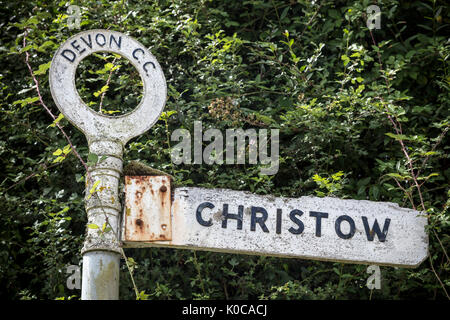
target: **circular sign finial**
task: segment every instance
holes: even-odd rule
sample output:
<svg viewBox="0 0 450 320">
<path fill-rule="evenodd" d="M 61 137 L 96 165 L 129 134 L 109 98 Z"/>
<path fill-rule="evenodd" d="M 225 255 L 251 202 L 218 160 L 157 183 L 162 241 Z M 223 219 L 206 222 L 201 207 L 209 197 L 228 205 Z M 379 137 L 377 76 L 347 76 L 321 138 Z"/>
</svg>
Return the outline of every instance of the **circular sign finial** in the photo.
<svg viewBox="0 0 450 320">
<path fill-rule="evenodd" d="M 162 69 L 154 56 L 139 42 L 125 34 L 113 31 L 100 29 L 85 31 L 77 34 L 68 39 L 57 51 L 52 61 L 49 74 L 50 87 L 53 98 L 57 106 L 63 115 L 86 135 L 89 141 L 94 140 L 107 140 L 120 141 L 123 145 L 130 139 L 147 131 L 158 119 L 165 105 L 167 92 L 166 82 Z M 109 116 L 97 113 L 84 103 L 78 93 L 75 83 L 75 76 L 77 67 L 81 60 L 93 53 L 102 51 L 119 54 L 128 59 L 138 71 L 142 79 L 144 88 L 143 97 L 139 105 L 132 112 L 119 116 Z"/>
</svg>

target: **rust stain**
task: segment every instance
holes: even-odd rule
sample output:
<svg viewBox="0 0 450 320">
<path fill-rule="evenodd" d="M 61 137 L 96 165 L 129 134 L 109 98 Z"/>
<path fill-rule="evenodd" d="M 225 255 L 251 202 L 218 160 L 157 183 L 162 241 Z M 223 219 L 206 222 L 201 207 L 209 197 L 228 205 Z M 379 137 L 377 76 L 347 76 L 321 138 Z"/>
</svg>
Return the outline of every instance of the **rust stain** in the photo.
<svg viewBox="0 0 450 320">
<path fill-rule="evenodd" d="M 172 239 L 171 220 L 171 197 L 172 195 L 170 183 L 165 176 L 137 176 L 135 177 L 126 177 L 126 208 L 125 230 L 124 234 L 126 241 L 135 242 L 169 241 Z"/>
</svg>

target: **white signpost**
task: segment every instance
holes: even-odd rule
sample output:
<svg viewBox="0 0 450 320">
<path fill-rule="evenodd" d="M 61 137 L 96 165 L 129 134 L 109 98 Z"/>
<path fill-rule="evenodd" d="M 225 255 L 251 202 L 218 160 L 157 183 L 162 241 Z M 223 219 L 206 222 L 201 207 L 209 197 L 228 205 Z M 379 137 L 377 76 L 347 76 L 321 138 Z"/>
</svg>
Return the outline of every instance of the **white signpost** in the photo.
<svg viewBox="0 0 450 320">
<path fill-rule="evenodd" d="M 68 39 L 56 52 L 51 64 L 49 75 L 51 92 L 57 106 L 67 119 L 87 136 L 90 151 L 104 160 L 89 168 L 89 177 L 86 189 L 86 210 L 89 224 L 100 226 L 109 225 L 113 232 L 104 233 L 89 228 L 83 250 L 82 299 L 118 299 L 119 277 L 119 266 L 121 247 L 138 247 L 157 246 L 239 253 L 358 263 L 413 267 L 418 265 L 428 256 L 428 239 L 425 229 L 428 220 L 417 211 L 401 208 L 396 204 L 367 201 L 345 200 L 330 198 L 304 197 L 293 199 L 254 195 L 248 192 L 219 189 L 179 188 L 172 190 L 169 176 L 149 176 L 125 177 L 126 201 L 121 224 L 120 219 L 119 183 L 122 173 L 122 157 L 124 145 L 132 138 L 146 132 L 158 119 L 166 102 L 166 82 L 161 68 L 152 54 L 138 41 L 121 33 L 107 30 L 88 30 L 80 33 Z M 91 53 L 105 51 L 120 54 L 129 60 L 139 72 L 143 82 L 144 91 L 142 101 L 132 112 L 121 116 L 109 116 L 95 112 L 86 105 L 79 96 L 75 84 L 75 72 L 79 62 Z"/>
<path fill-rule="evenodd" d="M 265 255 L 331 261 L 409 267 L 417 267 L 428 255 L 428 237 L 425 230 L 427 219 L 422 213 L 411 209 L 400 208 L 397 204 L 362 200 L 345 200 L 334 198 L 302 197 L 297 199 L 255 195 L 248 192 L 222 189 L 187 188 L 175 188 L 173 203 L 165 205 L 165 209 L 155 211 L 149 208 L 158 206 L 159 201 L 154 193 L 142 191 L 151 189 L 158 177 L 126 177 L 126 206 L 122 234 L 122 239 L 125 247 L 137 247 L 156 246 L 224 252 Z M 159 237 L 160 224 L 154 222 L 162 220 L 161 215 L 165 215 L 165 232 L 171 236 Z M 152 235 L 146 231 L 146 227 L 153 228 Z"/>
<path fill-rule="evenodd" d="M 90 152 L 97 155 L 104 160 L 89 168 L 89 177 L 86 189 L 86 210 L 89 224 L 100 226 L 106 224 L 111 227 L 112 232 L 100 234 L 97 229 L 88 229 L 83 249 L 82 293 L 81 299 L 103 300 L 118 299 L 119 291 L 119 278 L 120 244 L 117 238 L 121 208 L 119 197 L 119 182 L 121 178 L 123 163 L 122 157 L 124 145 L 132 138 L 145 132 L 157 121 L 164 107 L 166 99 L 166 81 L 161 68 L 156 59 L 144 46 L 134 39 L 124 34 L 108 30 L 90 30 L 76 34 L 63 43 L 54 55 L 49 72 L 50 89 L 54 100 L 62 114 L 87 137 Z M 119 54 L 128 59 L 138 71 L 142 79 L 144 92 L 142 100 L 132 112 L 119 116 L 109 116 L 95 112 L 82 101 L 75 86 L 75 75 L 77 67 L 81 60 L 94 52 L 110 52 Z M 95 189 L 94 195 L 89 191 Z"/>
</svg>

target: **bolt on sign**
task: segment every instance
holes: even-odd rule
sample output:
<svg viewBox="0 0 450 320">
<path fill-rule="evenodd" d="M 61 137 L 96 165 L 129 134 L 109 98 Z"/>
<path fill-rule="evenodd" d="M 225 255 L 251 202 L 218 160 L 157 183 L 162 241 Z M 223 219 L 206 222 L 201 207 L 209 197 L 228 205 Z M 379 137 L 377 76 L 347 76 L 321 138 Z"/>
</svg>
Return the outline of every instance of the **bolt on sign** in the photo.
<svg viewBox="0 0 450 320">
<path fill-rule="evenodd" d="M 396 204 L 363 200 L 346 200 L 328 197 L 324 198 L 313 197 L 289 198 L 256 195 L 248 192 L 222 189 L 188 188 L 177 188 L 171 191 L 169 177 L 154 176 L 126 177 L 125 186 L 126 201 L 122 232 L 123 247 L 167 247 L 235 253 L 251 254 L 319 260 L 407 267 L 416 267 L 428 256 L 428 237 L 425 231 L 427 219 L 421 212 L 400 207 Z M 167 186 L 166 191 L 162 192 L 161 186 Z"/>
</svg>

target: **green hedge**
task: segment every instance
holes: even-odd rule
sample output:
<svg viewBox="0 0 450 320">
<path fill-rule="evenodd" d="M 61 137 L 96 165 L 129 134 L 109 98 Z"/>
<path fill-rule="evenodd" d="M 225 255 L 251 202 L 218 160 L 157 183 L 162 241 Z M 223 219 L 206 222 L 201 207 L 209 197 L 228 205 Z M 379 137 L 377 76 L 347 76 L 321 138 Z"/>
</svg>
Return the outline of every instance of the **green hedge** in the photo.
<svg viewBox="0 0 450 320">
<path fill-rule="evenodd" d="M 382 267 L 382 289 L 371 292 L 366 286 L 366 266 L 325 262 L 162 249 L 125 250 L 136 263 L 133 272 L 138 289 L 151 299 L 448 299 L 449 288 L 449 149 L 450 83 L 449 4 L 445 1 L 377 1 L 381 11 L 381 29 L 368 30 L 366 9 L 374 1 L 243 1 L 239 0 L 215 1 L 42 1 L 25 1 L 1 1 L 0 76 L 1 104 L 0 151 L 1 172 L 0 177 L 0 296 L 4 299 L 47 299 L 79 297 L 80 292 L 66 288 L 66 264 L 79 264 L 86 220 L 84 209 L 84 168 L 72 151 L 60 159 L 54 153 L 68 144 L 41 103 L 26 63 L 27 52 L 45 104 L 56 116 L 60 113 L 54 104 L 49 90 L 48 67 L 54 53 L 60 44 L 76 32 L 97 28 L 116 30 L 133 36 L 150 49 L 162 66 L 168 85 L 167 115 L 146 133 L 127 144 L 124 161 L 138 160 L 174 175 L 180 185 L 225 188 L 292 197 L 312 195 L 394 202 L 426 211 L 429 218 L 430 258 L 415 269 Z M 184 128 L 192 131 L 195 120 L 202 120 L 204 128 L 278 128 L 280 132 L 280 170 L 275 176 L 260 176 L 258 165 L 172 165 L 170 157 L 170 135 L 175 129 Z M 95 109 L 110 113 L 130 111 L 141 97 L 140 80 L 132 66 L 118 57 L 100 54 L 84 60 L 78 71 L 77 87 L 83 99 Z M 61 123 L 84 160 L 88 159 L 87 141 L 79 131 L 62 118 Z M 67 8 L 69 4 L 80 5 L 82 16 L 80 29 L 68 30 Z M 136 299 L 128 271 L 124 263 L 121 275 L 121 299 Z M 110 74 L 110 86 L 104 88 Z"/>
</svg>

